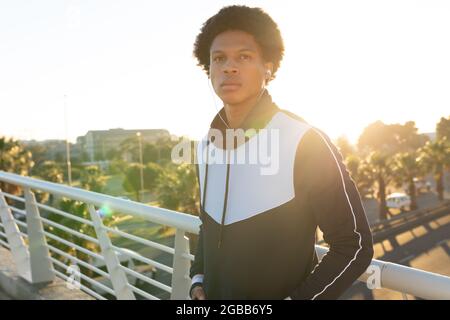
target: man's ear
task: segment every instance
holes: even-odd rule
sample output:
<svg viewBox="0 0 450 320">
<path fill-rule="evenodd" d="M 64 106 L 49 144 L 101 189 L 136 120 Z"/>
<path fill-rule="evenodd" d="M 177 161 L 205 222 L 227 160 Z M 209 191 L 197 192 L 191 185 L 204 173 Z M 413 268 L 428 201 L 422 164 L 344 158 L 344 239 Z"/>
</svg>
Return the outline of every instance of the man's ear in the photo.
<svg viewBox="0 0 450 320">
<path fill-rule="evenodd" d="M 268 62 L 264 64 L 265 68 L 265 85 L 269 85 L 268 84 L 273 78 L 273 64 L 272 62 Z"/>
<path fill-rule="evenodd" d="M 270 72 L 272 76 L 274 72 L 273 73 L 274 64 L 271 62 L 267 62 L 263 65 L 265 65 L 266 72 L 268 69 Z"/>
</svg>

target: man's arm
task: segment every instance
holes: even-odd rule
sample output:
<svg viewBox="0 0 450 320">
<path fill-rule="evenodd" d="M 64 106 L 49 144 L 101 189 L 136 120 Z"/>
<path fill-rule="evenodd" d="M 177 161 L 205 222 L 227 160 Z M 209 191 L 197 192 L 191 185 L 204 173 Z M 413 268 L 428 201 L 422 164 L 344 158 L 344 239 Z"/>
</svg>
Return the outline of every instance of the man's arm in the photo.
<svg viewBox="0 0 450 320">
<path fill-rule="evenodd" d="M 289 297 L 296 299 L 336 299 L 369 267 L 373 254 L 372 235 L 367 220 L 359 193 L 343 162 L 342 156 L 326 134 L 315 128 L 311 128 L 304 136 L 299 144 L 296 157 L 294 182 L 297 195 L 304 196 L 309 210 L 313 215 L 316 222 L 323 233 L 325 242 L 329 244 L 330 248 L 328 252 L 303 282 Z"/>
</svg>

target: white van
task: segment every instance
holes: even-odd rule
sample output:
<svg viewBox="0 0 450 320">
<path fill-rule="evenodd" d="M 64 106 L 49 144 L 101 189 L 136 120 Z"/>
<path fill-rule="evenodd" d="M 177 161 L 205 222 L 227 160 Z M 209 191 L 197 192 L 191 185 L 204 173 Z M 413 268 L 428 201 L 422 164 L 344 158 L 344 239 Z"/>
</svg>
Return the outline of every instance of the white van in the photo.
<svg viewBox="0 0 450 320">
<path fill-rule="evenodd" d="M 407 194 L 403 193 L 393 193 L 388 195 L 386 199 L 388 209 L 389 208 L 399 209 L 403 211 L 406 207 L 410 208 L 411 203 L 411 199 L 410 198 Z"/>
</svg>

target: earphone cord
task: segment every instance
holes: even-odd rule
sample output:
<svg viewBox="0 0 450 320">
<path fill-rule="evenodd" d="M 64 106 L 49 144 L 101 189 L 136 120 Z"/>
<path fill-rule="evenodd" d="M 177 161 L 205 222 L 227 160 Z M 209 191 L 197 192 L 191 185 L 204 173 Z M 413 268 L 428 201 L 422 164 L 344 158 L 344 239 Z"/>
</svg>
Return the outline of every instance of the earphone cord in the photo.
<svg viewBox="0 0 450 320">
<path fill-rule="evenodd" d="M 228 129 L 231 129 L 228 125 L 227 123 L 222 117 L 219 110 L 218 110 L 215 99 L 214 98 L 213 90 L 210 83 L 210 79 L 208 78 L 207 77 L 208 84 L 210 91 L 211 94 L 213 99 L 215 109 L 222 122 L 223 122 Z M 260 93 L 256 102 L 255 101 L 255 105 L 258 103 L 266 89 L 264 88 L 263 88 Z"/>
</svg>

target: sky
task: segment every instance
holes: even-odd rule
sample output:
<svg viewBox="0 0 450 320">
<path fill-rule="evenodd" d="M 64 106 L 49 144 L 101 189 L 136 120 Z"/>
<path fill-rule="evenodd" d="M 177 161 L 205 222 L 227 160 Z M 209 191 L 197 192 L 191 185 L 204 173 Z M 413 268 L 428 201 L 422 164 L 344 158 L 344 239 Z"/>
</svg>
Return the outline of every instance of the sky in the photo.
<svg viewBox="0 0 450 320">
<path fill-rule="evenodd" d="M 204 21 L 226 5 L 239 4 L 262 7 L 278 24 L 285 42 L 285 55 L 276 78 L 267 88 L 279 107 L 293 112 L 324 131 L 334 139 L 343 134 L 354 143 L 365 126 L 379 119 L 386 123 L 402 123 L 413 120 L 421 132 L 432 132 L 441 116 L 450 116 L 450 1 L 420 1 L 280 1 L 137 1 L 94 1 L 50 1 L 0 0 L 0 135 L 22 139 L 66 139 L 75 142 L 76 138 L 90 130 L 104 130 L 112 128 L 137 129 L 167 129 L 173 134 L 198 139 L 205 134 L 213 117 L 222 106 L 192 55 L 193 43 Z"/>
</svg>

